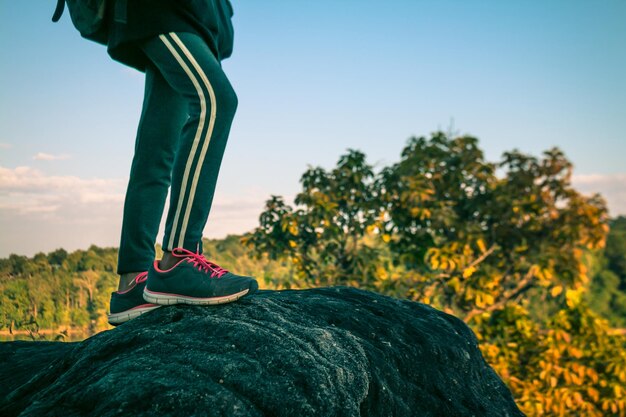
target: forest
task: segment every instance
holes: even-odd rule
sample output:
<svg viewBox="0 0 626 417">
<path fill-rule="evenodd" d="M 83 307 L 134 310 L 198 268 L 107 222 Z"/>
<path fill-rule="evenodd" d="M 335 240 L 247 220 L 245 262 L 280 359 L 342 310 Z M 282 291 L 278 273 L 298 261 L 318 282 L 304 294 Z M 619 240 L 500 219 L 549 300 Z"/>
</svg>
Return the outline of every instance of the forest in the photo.
<svg viewBox="0 0 626 417">
<path fill-rule="evenodd" d="M 396 162 L 375 172 L 361 151 L 349 149 L 331 169 L 309 166 L 300 179 L 301 187 L 293 206 L 274 194 L 267 200 L 256 228 L 245 234 L 203 240 L 205 256 L 229 270 L 257 277 L 261 288 L 276 289 L 347 285 L 428 304 L 464 320 L 478 337 L 483 356 L 510 388 L 520 408 L 529 416 L 591 416 L 626 415 L 626 217 L 610 218 L 602 195 L 584 196 L 572 186 L 573 165 L 559 149 L 552 148 L 537 157 L 514 150 L 503 154 L 499 161 L 487 162 L 476 138 L 436 132 L 429 137 L 411 137 Z M 27 257 L 14 254 L 0 261 L 0 329 L 4 337 L 21 334 L 31 339 L 48 338 L 60 340 L 87 336 L 110 328 L 105 319 L 110 295 L 117 287 L 117 248 L 91 247 L 69 253 L 63 249 Z"/>
</svg>

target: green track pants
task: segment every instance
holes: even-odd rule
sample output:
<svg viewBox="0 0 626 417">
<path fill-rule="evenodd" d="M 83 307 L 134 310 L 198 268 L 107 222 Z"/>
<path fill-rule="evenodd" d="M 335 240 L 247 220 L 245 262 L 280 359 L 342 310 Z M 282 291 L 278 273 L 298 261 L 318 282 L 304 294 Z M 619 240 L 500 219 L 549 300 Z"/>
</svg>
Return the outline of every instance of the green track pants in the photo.
<svg viewBox="0 0 626 417">
<path fill-rule="evenodd" d="M 237 104 L 237 97 L 219 62 L 204 41 L 193 33 L 173 32 L 147 40 L 140 45 L 151 63 L 146 70 L 145 96 L 137 134 L 134 155 L 125 199 L 117 273 L 146 271 L 155 258 L 155 244 L 168 190 L 171 185 L 170 201 L 162 244 L 164 250 L 170 251 L 178 247 L 202 253 L 202 235 L 210 210 L 220 167 Z"/>
</svg>

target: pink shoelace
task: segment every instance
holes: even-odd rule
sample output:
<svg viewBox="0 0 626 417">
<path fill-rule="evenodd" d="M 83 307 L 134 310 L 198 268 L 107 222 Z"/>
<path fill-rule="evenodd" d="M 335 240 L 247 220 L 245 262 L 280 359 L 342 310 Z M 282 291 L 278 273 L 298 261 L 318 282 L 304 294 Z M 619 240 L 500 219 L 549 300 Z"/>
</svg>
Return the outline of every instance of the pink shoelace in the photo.
<svg viewBox="0 0 626 417">
<path fill-rule="evenodd" d="M 119 294 L 123 294 L 127 293 L 133 289 L 138 284 L 146 281 L 148 276 L 148 271 L 144 271 L 137 274 L 136 276 L 130 284 L 125 290 L 121 291 L 117 291 L 115 292 Z"/>
<path fill-rule="evenodd" d="M 148 271 L 144 271 L 144 272 L 139 273 L 135 278 L 134 280 L 136 284 L 138 284 L 147 280 L 148 275 Z"/>
<path fill-rule="evenodd" d="M 221 277 L 229 271 L 208 260 L 203 255 L 199 253 L 195 253 L 184 248 L 180 247 L 172 250 L 172 255 L 182 258 L 185 257 L 187 262 L 191 263 L 199 269 L 199 270 L 207 272 L 211 272 L 211 277 Z"/>
</svg>

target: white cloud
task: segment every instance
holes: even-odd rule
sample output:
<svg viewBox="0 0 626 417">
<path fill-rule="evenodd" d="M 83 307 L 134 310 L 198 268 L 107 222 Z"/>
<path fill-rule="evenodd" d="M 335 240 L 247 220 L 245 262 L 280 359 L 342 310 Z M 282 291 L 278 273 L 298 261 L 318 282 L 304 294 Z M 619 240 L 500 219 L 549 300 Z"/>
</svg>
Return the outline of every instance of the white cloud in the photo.
<svg viewBox="0 0 626 417">
<path fill-rule="evenodd" d="M 573 182 L 579 185 L 605 185 L 609 184 L 616 185 L 626 185 L 626 173 L 623 174 L 619 173 L 617 174 L 591 174 L 573 175 Z"/>
<path fill-rule="evenodd" d="M 27 166 L 8 168 L 0 166 L 0 258 L 12 253 L 24 254 L 30 256 L 39 251 L 50 251 L 62 246 L 68 250 L 87 247 L 92 243 L 101 246 L 119 246 L 124 201 L 128 178 L 84 178 L 67 175 L 62 176 L 48 175 L 37 169 Z M 258 218 L 271 194 L 282 195 L 286 204 L 293 205 L 294 196 L 267 190 L 260 187 L 223 191 L 218 186 L 203 236 L 211 238 L 220 238 L 230 234 L 244 233 L 258 226 Z M 606 199 L 612 216 L 626 215 L 626 174 L 614 174 L 606 175 L 595 174 L 591 175 L 574 175 L 573 180 L 574 188 L 585 194 L 601 193 Z M 156 242 L 162 243 L 165 219 L 170 205 L 167 197 Z"/>
<path fill-rule="evenodd" d="M 626 174 L 622 173 L 614 174 L 596 174 L 574 175 L 572 179 L 572 183 L 577 190 L 585 194 L 590 194 L 599 193 L 606 199 L 611 216 L 626 215 Z"/>
<path fill-rule="evenodd" d="M 12 148 L 13 145 L 9 143 L 4 142 L 0 142 L 0 149 L 8 149 Z"/>
<path fill-rule="evenodd" d="M 66 217 L 68 213 L 74 212 L 77 220 L 94 210 L 100 211 L 114 208 L 101 203 L 113 203 L 117 210 L 120 201 L 124 199 L 124 190 L 127 180 L 121 179 L 84 179 L 73 176 L 49 176 L 36 169 L 26 166 L 21 166 L 11 169 L 0 166 L 0 210 L 10 210 L 13 215 L 25 215 L 35 213 L 41 214 L 45 213 L 49 219 L 55 218 L 54 214 L 59 217 Z"/>
<path fill-rule="evenodd" d="M 99 191 L 109 194 L 111 189 L 118 188 L 126 182 L 126 180 L 118 179 L 84 179 L 74 176 L 50 176 L 46 175 L 39 170 L 26 166 L 19 166 L 13 169 L 7 168 L 0 166 L 0 192 L 5 191 L 13 191 L 25 193 L 39 193 L 55 191 L 64 194 L 77 195 L 88 194 Z"/>
<path fill-rule="evenodd" d="M 0 166 L 0 235 L 0 258 L 15 253 L 31 256 L 38 251 L 50 251 L 60 247 L 70 250 L 87 247 L 92 243 L 101 246 L 119 246 L 124 201 L 128 178 L 97 178 L 87 179 L 69 175 L 63 176 L 48 175 L 37 169 L 27 166 L 8 168 Z M 218 186 L 203 236 L 211 238 L 220 238 L 230 234 L 243 233 L 257 226 L 259 216 L 270 193 L 260 189 L 229 190 L 230 194 L 221 191 Z M 165 221 L 169 204 L 169 195 L 165 203 L 158 236 L 157 243 L 162 243 Z"/>
<path fill-rule="evenodd" d="M 35 160 L 44 160 L 48 161 L 53 160 L 60 160 L 69 159 L 70 157 L 71 156 L 66 154 L 56 155 L 49 154 L 47 153 L 40 152 L 33 156 L 34 161 Z"/>
</svg>

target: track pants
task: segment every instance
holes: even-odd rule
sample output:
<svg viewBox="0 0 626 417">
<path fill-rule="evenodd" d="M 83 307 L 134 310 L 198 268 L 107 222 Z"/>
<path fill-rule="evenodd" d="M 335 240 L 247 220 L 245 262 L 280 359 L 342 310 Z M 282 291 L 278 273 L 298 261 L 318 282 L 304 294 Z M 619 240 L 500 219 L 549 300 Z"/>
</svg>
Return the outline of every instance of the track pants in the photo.
<svg viewBox="0 0 626 417">
<path fill-rule="evenodd" d="M 118 274 L 147 270 L 155 258 L 155 244 L 169 186 L 171 190 L 162 248 L 168 252 L 178 247 L 202 253 L 202 235 L 210 210 L 221 163 L 237 104 L 237 97 L 219 62 L 203 39 L 192 33 L 172 32 L 141 42 L 141 48 L 151 62 L 146 71 L 145 94 L 125 200 L 117 270 Z"/>
</svg>

